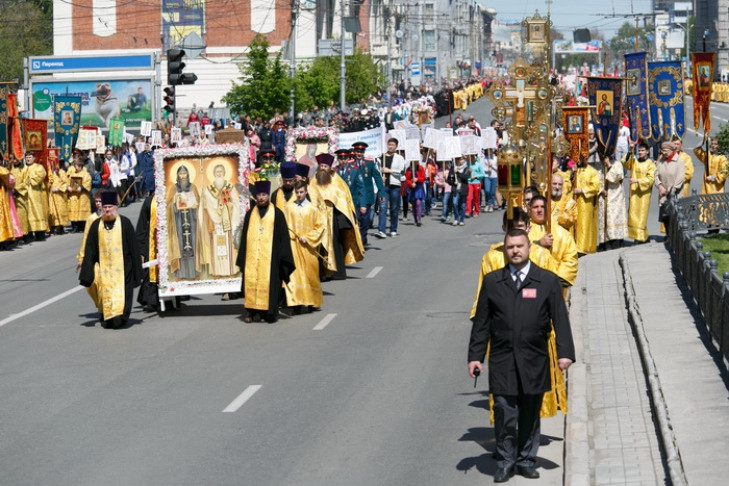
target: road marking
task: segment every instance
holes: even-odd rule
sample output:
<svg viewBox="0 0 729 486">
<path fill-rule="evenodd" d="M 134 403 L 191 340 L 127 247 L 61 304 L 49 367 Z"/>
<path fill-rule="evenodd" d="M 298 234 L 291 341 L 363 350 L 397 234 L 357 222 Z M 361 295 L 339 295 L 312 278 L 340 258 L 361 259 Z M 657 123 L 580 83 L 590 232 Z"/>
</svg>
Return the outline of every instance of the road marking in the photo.
<svg viewBox="0 0 729 486">
<path fill-rule="evenodd" d="M 76 292 L 85 288 L 82 286 L 77 286 L 45 301 L 16 314 L 12 314 L 0 322 L 0 327 L 1 327 L 15 320 L 19 319 L 56 302 Z"/>
<path fill-rule="evenodd" d="M 313 329 L 314 330 L 322 330 L 338 315 L 335 313 L 331 314 L 329 314 L 322 319 Z"/>
<path fill-rule="evenodd" d="M 384 268 L 381 266 L 376 266 L 378 267 L 374 267 L 372 271 L 365 277 L 367 278 L 373 278 Z"/>
<path fill-rule="evenodd" d="M 222 411 L 226 413 L 235 412 L 247 402 L 263 385 L 250 385 L 237 397 Z"/>
</svg>

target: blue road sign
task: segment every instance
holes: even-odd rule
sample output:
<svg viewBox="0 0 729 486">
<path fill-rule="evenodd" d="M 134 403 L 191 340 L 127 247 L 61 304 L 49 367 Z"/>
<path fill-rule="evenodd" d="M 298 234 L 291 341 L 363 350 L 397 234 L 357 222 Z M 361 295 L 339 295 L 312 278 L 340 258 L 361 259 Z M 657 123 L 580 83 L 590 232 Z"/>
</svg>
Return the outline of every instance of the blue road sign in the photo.
<svg viewBox="0 0 729 486">
<path fill-rule="evenodd" d="M 30 57 L 29 62 L 29 70 L 31 74 L 46 74 L 62 72 L 114 71 L 133 70 L 150 70 L 154 68 L 154 61 L 152 53 L 147 54 L 125 55 L 93 56 L 52 56 Z"/>
</svg>

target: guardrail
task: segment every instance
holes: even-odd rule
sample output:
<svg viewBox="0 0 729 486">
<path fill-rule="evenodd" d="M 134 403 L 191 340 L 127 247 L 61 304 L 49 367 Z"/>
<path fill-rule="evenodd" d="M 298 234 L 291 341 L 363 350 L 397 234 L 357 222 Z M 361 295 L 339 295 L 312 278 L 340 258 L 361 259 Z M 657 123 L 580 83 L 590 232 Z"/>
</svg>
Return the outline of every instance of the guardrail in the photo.
<svg viewBox="0 0 729 486">
<path fill-rule="evenodd" d="M 704 317 L 709 331 L 724 359 L 729 360 L 729 272 L 724 272 L 723 276 L 719 276 L 717 269 L 717 261 L 711 257 L 711 253 L 703 250 L 703 244 L 697 237 L 703 236 L 703 231 L 729 227 L 729 194 L 696 195 L 678 200 L 673 199 L 668 201 L 667 212 L 669 219 L 667 230 L 667 240 L 676 260 L 678 268 L 692 293 L 693 297 Z"/>
</svg>

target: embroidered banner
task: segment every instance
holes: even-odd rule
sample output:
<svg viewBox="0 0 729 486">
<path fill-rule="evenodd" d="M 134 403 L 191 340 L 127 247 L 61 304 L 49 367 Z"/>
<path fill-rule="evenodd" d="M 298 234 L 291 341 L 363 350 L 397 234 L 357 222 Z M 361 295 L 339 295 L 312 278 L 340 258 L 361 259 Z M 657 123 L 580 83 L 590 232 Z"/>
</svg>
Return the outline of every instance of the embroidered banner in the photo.
<svg viewBox="0 0 729 486">
<path fill-rule="evenodd" d="M 622 114 L 622 79 L 610 77 L 588 77 L 588 96 L 591 107 L 591 116 L 598 144 L 598 152 L 601 157 L 612 157 L 616 149 Z"/>
<path fill-rule="evenodd" d="M 47 141 L 48 120 L 42 119 L 35 119 L 21 118 L 23 139 L 25 152 L 34 152 L 36 161 L 40 163 L 46 168 L 48 174 L 47 151 L 46 153 Z"/>
<path fill-rule="evenodd" d="M 693 70 L 692 74 L 693 82 L 693 102 L 694 128 L 698 130 L 703 119 L 704 129 L 708 134 L 711 127 L 710 107 L 712 86 L 714 77 L 714 70 L 716 57 L 716 53 L 704 53 L 691 53 Z"/>
<path fill-rule="evenodd" d="M 21 125 L 18 113 L 17 102 L 17 94 L 13 93 L 7 93 L 8 132 L 9 154 L 16 157 L 14 158 L 22 159 L 24 156 L 24 150 L 22 136 Z"/>
<path fill-rule="evenodd" d="M 565 137 L 569 142 L 571 146 L 569 155 L 573 160 L 577 161 L 581 158 L 585 159 L 589 156 L 588 119 L 588 107 L 562 107 L 563 125 L 564 129 L 563 132 Z"/>
<path fill-rule="evenodd" d="M 640 139 L 649 140 L 651 137 L 651 126 L 650 111 L 648 106 L 647 85 L 647 52 L 637 52 L 633 53 L 625 54 L 627 84 L 626 85 L 626 91 L 629 117 L 631 122 L 631 138 L 634 140 Z"/>
<path fill-rule="evenodd" d="M 4 84 L 0 84 L 0 155 L 3 159 L 7 159 L 8 151 L 8 110 L 7 95 L 9 90 L 8 86 Z"/>
<path fill-rule="evenodd" d="M 80 119 L 82 103 L 82 98 L 77 96 L 54 96 L 54 111 L 55 145 L 60 149 L 60 153 L 59 157 L 67 161 L 71 161 L 73 149 L 79 132 Z"/>
<path fill-rule="evenodd" d="M 685 130 L 684 112 L 683 81 L 681 61 L 648 62 L 648 97 L 650 110 L 652 139 L 657 142 L 669 140 L 675 134 L 682 138 Z"/>
</svg>

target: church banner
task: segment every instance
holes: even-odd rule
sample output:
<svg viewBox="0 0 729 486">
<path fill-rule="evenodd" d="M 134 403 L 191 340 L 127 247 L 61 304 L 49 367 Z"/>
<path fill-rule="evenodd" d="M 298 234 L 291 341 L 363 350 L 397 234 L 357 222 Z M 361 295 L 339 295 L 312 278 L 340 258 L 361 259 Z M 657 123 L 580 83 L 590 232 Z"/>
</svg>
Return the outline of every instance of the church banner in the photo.
<svg viewBox="0 0 729 486">
<path fill-rule="evenodd" d="M 591 107 L 591 116 L 598 144 L 598 152 L 601 157 L 612 157 L 617 144 L 622 115 L 622 79 L 610 77 L 588 77 L 588 96 Z"/>
<path fill-rule="evenodd" d="M 648 106 L 647 83 L 647 52 L 637 52 L 633 53 L 625 54 L 627 84 L 626 89 L 628 112 L 631 123 L 631 138 L 634 140 L 640 139 L 649 140 L 651 137 L 651 126 L 650 111 Z"/>
<path fill-rule="evenodd" d="M 227 144 L 184 148 L 155 150 L 155 199 L 157 238 L 156 258 L 160 298 L 214 293 L 239 292 L 241 287 L 241 275 L 236 263 L 243 221 L 250 204 L 248 147 L 240 144 Z"/>
<path fill-rule="evenodd" d="M 0 84 L 0 156 L 4 159 L 6 159 L 8 154 L 8 109 L 7 96 L 9 89 L 8 84 Z"/>
<path fill-rule="evenodd" d="M 118 147 L 122 144 L 124 136 L 124 123 L 122 119 L 118 118 L 115 118 L 111 120 L 109 127 L 108 141 L 111 146 Z M 155 145 L 161 146 L 161 143 Z"/>
<path fill-rule="evenodd" d="M 708 133 L 711 127 L 710 107 L 712 86 L 714 77 L 715 67 L 716 53 L 711 52 L 691 53 L 692 61 L 693 94 L 694 128 L 698 130 L 703 120 L 704 131 Z"/>
<path fill-rule="evenodd" d="M 55 145 L 60 148 L 60 158 L 68 161 L 72 160 L 72 153 L 79 133 L 82 98 L 77 96 L 54 96 L 54 121 Z"/>
<path fill-rule="evenodd" d="M 21 118 L 22 130 L 25 152 L 33 152 L 37 162 L 42 163 L 48 172 L 47 156 L 46 152 L 48 123 L 45 119 L 41 120 L 35 119 Z"/>
<path fill-rule="evenodd" d="M 685 130 L 682 67 L 680 61 L 648 62 L 648 86 L 649 104 L 651 115 L 651 123 L 652 139 L 657 142 L 669 140 L 675 134 L 682 138 Z"/>
<path fill-rule="evenodd" d="M 14 156 L 18 159 L 22 159 L 24 156 L 24 147 L 22 137 L 22 130 L 17 105 L 17 94 L 13 93 L 8 93 L 7 96 L 8 131 L 9 151 L 8 149 L 9 155 Z"/>
<path fill-rule="evenodd" d="M 569 155 L 573 160 L 577 161 L 581 158 L 587 159 L 589 152 L 589 143 L 587 126 L 588 124 L 588 107 L 562 107 L 563 125 L 564 128 L 563 133 L 565 137 L 569 142 L 571 146 Z"/>
</svg>

